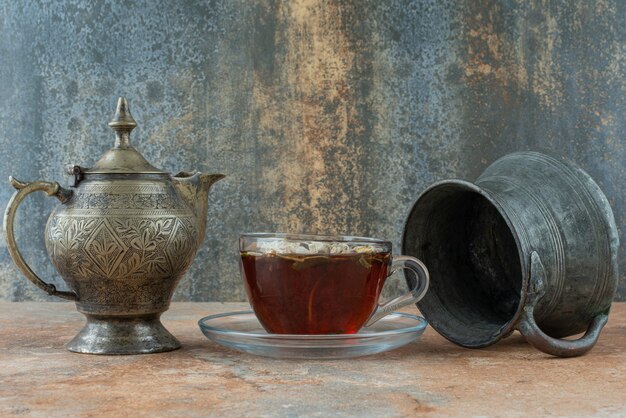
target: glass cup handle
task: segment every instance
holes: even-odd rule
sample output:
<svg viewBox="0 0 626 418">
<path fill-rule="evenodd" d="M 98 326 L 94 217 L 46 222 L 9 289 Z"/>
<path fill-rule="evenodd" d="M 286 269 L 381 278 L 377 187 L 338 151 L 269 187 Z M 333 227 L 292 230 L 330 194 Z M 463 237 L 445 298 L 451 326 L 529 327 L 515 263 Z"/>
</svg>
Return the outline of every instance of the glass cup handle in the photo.
<svg viewBox="0 0 626 418">
<path fill-rule="evenodd" d="M 412 271 L 416 274 L 417 279 L 408 293 L 395 298 L 383 304 L 379 304 L 364 326 L 370 326 L 385 316 L 393 312 L 399 308 L 415 303 L 422 299 L 429 287 L 429 275 L 428 270 L 424 264 L 416 258 L 408 256 L 398 256 L 393 258 L 391 268 L 388 277 L 392 275 L 400 269 L 406 269 Z"/>
</svg>

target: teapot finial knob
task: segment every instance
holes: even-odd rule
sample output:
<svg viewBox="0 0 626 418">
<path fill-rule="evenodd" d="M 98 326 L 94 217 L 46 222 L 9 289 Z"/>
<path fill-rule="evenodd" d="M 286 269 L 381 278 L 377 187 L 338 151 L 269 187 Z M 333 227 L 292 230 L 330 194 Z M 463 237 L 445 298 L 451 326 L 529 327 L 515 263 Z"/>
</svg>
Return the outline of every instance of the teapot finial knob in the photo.
<svg viewBox="0 0 626 418">
<path fill-rule="evenodd" d="M 115 132 L 116 137 L 115 144 L 115 148 L 130 148 L 130 133 L 137 125 L 131 114 L 127 98 L 121 97 L 118 100 L 115 114 L 113 118 L 109 123 L 109 125 Z"/>
</svg>

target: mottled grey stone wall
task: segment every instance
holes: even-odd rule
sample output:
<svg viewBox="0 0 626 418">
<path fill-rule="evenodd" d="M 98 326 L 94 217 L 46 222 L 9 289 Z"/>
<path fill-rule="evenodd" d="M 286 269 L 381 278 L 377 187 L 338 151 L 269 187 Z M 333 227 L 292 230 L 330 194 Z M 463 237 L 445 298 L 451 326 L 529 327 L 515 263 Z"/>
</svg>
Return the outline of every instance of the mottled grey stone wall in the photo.
<svg viewBox="0 0 626 418">
<path fill-rule="evenodd" d="M 127 95 L 139 127 L 134 133 L 134 143 L 153 164 L 173 172 L 186 168 L 228 174 L 211 192 L 207 240 L 177 292 L 177 300 L 244 300 L 235 250 L 240 231 L 300 231 L 354 234 L 390 238 L 397 246 L 407 212 L 418 195 L 431 182 L 450 177 L 475 179 L 488 164 L 508 151 L 542 149 L 574 159 L 596 179 L 613 206 L 622 237 L 626 240 L 626 164 L 624 56 L 625 2 L 619 0 L 593 1 L 377 1 L 267 0 L 92 2 L 80 0 L 1 2 L 0 9 L 0 178 L 68 181 L 62 170 L 67 163 L 92 164 L 113 142 L 107 124 L 118 95 Z M 46 218 L 54 202 L 38 195 L 22 205 L 18 235 L 25 256 L 42 276 L 60 283 L 46 257 L 42 237 Z M 12 300 L 47 299 L 43 294 L 19 274 L 8 256 L 5 241 L 0 237 L 0 298 Z M 0 202 L 5 205 L 12 192 L 7 182 L 0 189 Z M 626 299 L 626 284 L 623 273 L 619 295 Z M 626 272 L 624 249 L 620 253 L 621 271 Z"/>
</svg>

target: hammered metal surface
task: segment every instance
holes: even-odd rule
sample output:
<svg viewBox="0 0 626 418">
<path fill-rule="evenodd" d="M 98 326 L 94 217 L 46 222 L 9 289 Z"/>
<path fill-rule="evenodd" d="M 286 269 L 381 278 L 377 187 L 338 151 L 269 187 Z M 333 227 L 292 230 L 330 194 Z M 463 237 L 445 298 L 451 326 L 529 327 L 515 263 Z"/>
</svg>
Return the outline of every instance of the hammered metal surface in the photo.
<svg viewBox="0 0 626 418">
<path fill-rule="evenodd" d="M 390 239 L 398 249 L 404 219 L 420 192 L 434 181 L 454 177 L 475 179 L 489 163 L 512 151 L 542 149 L 571 158 L 596 180 L 612 204 L 621 236 L 626 230 L 626 157 L 623 56 L 625 2 L 619 0 L 558 2 L 497 0 L 485 1 L 342 1 L 302 0 L 282 2 L 272 0 L 198 1 L 141 1 L 128 4 L 111 1 L 88 3 L 77 0 L 7 2 L 0 9 L 0 107 L 0 180 L 12 175 L 27 180 L 67 181 L 62 169 L 67 163 L 91 163 L 110 146 L 106 122 L 118 94 L 127 96 L 141 125 L 134 133 L 134 145 L 156 166 L 170 172 L 192 168 L 229 175 L 211 191 L 207 238 L 175 295 L 176 300 L 244 300 L 245 295 L 238 270 L 236 244 L 240 231 L 269 231 L 335 233 L 375 236 Z M 53 204 L 39 195 L 20 208 L 18 235 L 26 257 L 40 275 L 63 287 L 44 250 L 43 229 Z M 47 299 L 18 273 L 0 237 L 0 298 L 11 300 Z M 621 279 L 618 297 L 626 298 L 626 252 L 620 248 Z M 0 186 L 0 202 L 5 205 L 13 190 Z"/>
<path fill-rule="evenodd" d="M 422 194 L 413 208 L 404 230 L 403 251 L 422 260 L 429 268 L 432 279 L 429 291 L 417 305 L 430 325 L 451 341 L 467 347 L 486 347 L 508 336 L 516 328 L 534 345 L 544 352 L 561 356 L 582 355 L 593 347 L 606 320 L 617 286 L 617 256 L 619 241 L 613 214 L 604 195 L 588 174 L 573 164 L 536 152 L 520 152 L 506 155 L 489 166 L 474 183 L 458 180 L 444 180 L 433 185 Z M 573 340 L 559 340 L 588 330 L 588 336 Z"/>
</svg>

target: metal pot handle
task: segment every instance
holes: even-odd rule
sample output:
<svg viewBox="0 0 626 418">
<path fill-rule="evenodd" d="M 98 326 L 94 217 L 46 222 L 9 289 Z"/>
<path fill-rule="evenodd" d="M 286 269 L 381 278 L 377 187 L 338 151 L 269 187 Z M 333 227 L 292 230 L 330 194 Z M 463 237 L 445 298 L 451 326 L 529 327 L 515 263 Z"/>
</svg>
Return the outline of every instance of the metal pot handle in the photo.
<svg viewBox="0 0 626 418">
<path fill-rule="evenodd" d="M 369 326 L 398 309 L 398 308 L 414 304 L 423 298 L 427 291 L 429 286 L 429 272 L 425 265 L 418 259 L 410 256 L 395 256 L 393 259 L 390 271 L 388 277 L 392 275 L 397 271 L 401 269 L 406 269 L 414 272 L 417 278 L 415 282 L 407 281 L 410 287 L 410 291 L 381 305 L 378 305 L 375 310 L 367 321 L 365 326 Z"/>
<path fill-rule="evenodd" d="M 596 343 L 602 329 L 607 322 L 608 318 L 608 313 L 602 313 L 596 316 L 592 321 L 584 336 L 576 340 L 567 340 L 554 338 L 547 335 L 539 328 L 534 319 L 534 309 L 536 304 L 544 294 L 545 290 L 545 270 L 539 255 L 533 251 L 531 255 L 530 282 L 531 281 L 527 302 L 523 310 L 518 329 L 530 344 L 541 351 L 555 356 L 564 357 L 573 357 L 582 355 L 589 351 Z"/>
<path fill-rule="evenodd" d="M 14 218 L 18 207 L 25 197 L 31 193 L 37 191 L 44 191 L 50 196 L 54 196 L 63 203 L 67 202 L 72 195 L 72 191 L 63 188 L 56 182 L 44 182 L 38 181 L 29 183 L 25 183 L 11 177 L 8 178 L 12 185 L 17 190 L 10 199 L 4 215 L 3 227 L 9 253 L 17 266 L 28 279 L 40 288 L 49 294 L 74 301 L 78 301 L 78 295 L 71 291 L 58 291 L 54 285 L 41 280 L 27 264 L 18 249 L 14 234 Z"/>
</svg>

